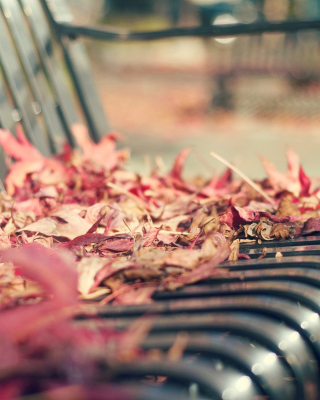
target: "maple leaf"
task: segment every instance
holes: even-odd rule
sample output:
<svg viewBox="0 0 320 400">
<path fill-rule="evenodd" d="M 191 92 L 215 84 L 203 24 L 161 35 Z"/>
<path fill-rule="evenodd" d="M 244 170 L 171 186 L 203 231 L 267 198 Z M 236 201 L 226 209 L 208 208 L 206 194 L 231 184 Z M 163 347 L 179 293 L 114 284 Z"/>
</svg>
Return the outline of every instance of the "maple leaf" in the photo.
<svg viewBox="0 0 320 400">
<path fill-rule="evenodd" d="M 39 327 L 38 323 L 45 324 L 56 324 L 54 316 L 65 307 L 72 307 L 78 304 L 77 297 L 77 273 L 72 261 L 66 254 L 58 253 L 37 243 L 25 244 L 22 248 L 6 250 L 2 254 L 3 259 L 8 262 L 12 262 L 14 266 L 20 270 L 24 277 L 38 282 L 45 289 L 48 294 L 52 294 L 54 298 L 46 302 L 30 306 L 4 311 L 1 316 L 0 333 L 1 337 L 7 337 L 11 340 L 18 340 L 29 335 Z"/>
<path fill-rule="evenodd" d="M 174 162 L 174 164 L 169 174 L 169 176 L 178 180 L 182 181 L 182 173 L 183 167 L 188 156 L 191 150 L 191 148 L 186 148 L 180 152 L 177 156 Z"/>
<path fill-rule="evenodd" d="M 41 154 L 26 138 L 22 130 L 21 125 L 18 124 L 16 131 L 16 139 L 8 130 L 0 129 L 0 145 L 4 150 L 6 154 L 10 156 L 16 160 L 23 161 L 29 161 L 33 162 L 38 161 L 43 161 L 44 158 Z"/>
<path fill-rule="evenodd" d="M 286 173 L 281 173 L 277 170 L 275 166 L 265 158 L 261 156 L 261 159 L 271 185 L 276 191 L 288 191 L 292 193 L 296 196 L 300 194 L 304 196 L 309 194 L 311 183 L 310 179 L 306 176 L 300 164 L 299 157 L 292 149 L 288 148 L 286 152 L 287 164 L 288 168 Z"/>
<path fill-rule="evenodd" d="M 98 144 L 94 143 L 91 139 L 88 132 L 87 128 L 83 125 L 79 124 L 74 124 L 72 127 L 72 133 L 76 140 L 82 151 L 83 156 L 85 160 L 90 160 L 95 163 L 103 167 L 108 171 L 112 171 L 122 162 L 126 161 L 129 157 L 129 153 L 127 149 L 116 151 L 116 142 L 122 139 L 122 135 L 113 133 L 103 136 L 103 137 Z"/>
<path fill-rule="evenodd" d="M 55 176 L 54 183 L 63 181 L 63 173 L 64 169 L 58 161 L 46 158 L 27 140 L 20 125 L 17 125 L 16 138 L 7 130 L 0 129 L 0 144 L 6 154 L 18 161 L 10 166 L 9 172 L 5 180 L 7 188 L 7 193 L 12 196 L 15 192 L 16 188 L 21 188 L 26 180 L 27 175 L 37 172 L 40 173 L 46 166 L 52 181 L 52 171 L 54 171 Z"/>
<path fill-rule="evenodd" d="M 201 190 L 201 194 L 202 194 L 208 197 L 221 196 L 222 196 L 228 193 L 228 186 L 232 181 L 232 170 L 228 167 L 223 174 L 220 177 L 214 176 L 208 184 Z"/>
</svg>

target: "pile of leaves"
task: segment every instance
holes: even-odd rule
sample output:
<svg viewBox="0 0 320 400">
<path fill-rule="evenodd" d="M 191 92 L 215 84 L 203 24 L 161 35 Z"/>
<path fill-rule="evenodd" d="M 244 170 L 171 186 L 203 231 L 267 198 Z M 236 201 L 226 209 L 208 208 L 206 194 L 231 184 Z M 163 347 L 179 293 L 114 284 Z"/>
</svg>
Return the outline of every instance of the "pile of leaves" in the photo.
<svg viewBox="0 0 320 400">
<path fill-rule="evenodd" d="M 58 253 L 63 250 L 71 255 L 78 273 L 78 289 L 83 299 L 100 299 L 101 303 L 134 304 L 152 301 L 152 294 L 158 290 L 174 290 L 185 285 L 213 276 L 227 273 L 227 269 L 217 266 L 227 259 L 232 260 L 248 256 L 239 254 L 239 244 L 244 241 L 256 240 L 260 242 L 278 239 L 288 239 L 320 230 L 318 180 L 311 180 L 304 172 L 297 155 L 291 150 L 287 151 L 288 171 L 283 175 L 268 161 L 262 158 L 268 178 L 259 182 L 253 182 L 248 179 L 233 179 L 232 171 L 229 167 L 221 177 L 214 176 L 209 182 L 199 178 L 187 181 L 182 176 L 182 168 L 191 149 L 185 149 L 178 155 L 170 172 L 164 175 L 156 169 L 148 176 L 140 176 L 123 168 L 123 163 L 128 157 L 128 150 L 116 150 L 116 141 L 121 139 L 119 135 L 113 134 L 106 135 L 99 144 L 92 143 L 84 126 L 76 125 L 72 130 L 78 145 L 77 150 L 65 145 L 61 153 L 51 158 L 45 158 L 28 141 L 19 127 L 15 137 L 5 130 L 0 130 L 0 143 L 8 156 L 7 160 L 9 171 L 5 181 L 6 190 L 0 194 L 0 246 L 2 250 L 22 247 L 29 243 L 37 243 Z M 0 271 L 0 306 L 4 308 L 13 306 L 37 294 L 38 288 L 36 284 L 16 275 L 4 264 Z"/>
<path fill-rule="evenodd" d="M 1 315 L 0 336 L 1 357 L 0 366 L 0 397 L 10 399 L 24 393 L 48 390 L 48 376 L 55 376 L 59 382 L 57 398 L 62 395 L 59 389 L 80 384 L 89 392 L 94 376 L 101 376 L 115 360 L 130 360 L 140 357 L 138 343 L 147 325 L 139 323 L 128 332 L 119 333 L 103 327 L 90 330 L 71 325 L 72 318 L 83 306 L 83 300 L 102 305 L 109 303 L 130 305 L 151 302 L 155 291 L 175 290 L 198 281 L 228 273 L 227 267 L 219 267 L 222 262 L 250 256 L 240 254 L 240 243 L 252 241 L 284 240 L 320 231 L 320 202 L 319 181 L 308 177 L 301 166 L 297 155 L 291 150 L 287 151 L 288 171 L 282 174 L 266 159 L 262 159 L 268 178 L 254 183 L 248 178 L 239 179 L 233 176 L 235 169 L 230 165 L 220 177 L 214 175 L 210 181 L 200 178 L 187 180 L 182 177 L 183 166 L 191 149 L 180 151 L 168 175 L 161 173 L 155 168 L 149 176 L 141 176 L 125 169 L 123 165 L 129 155 L 128 150 L 116 150 L 116 142 L 122 138 L 116 134 L 106 135 L 99 144 L 92 143 L 84 126 L 76 125 L 72 130 L 78 146 L 75 150 L 66 144 L 60 154 L 47 158 L 30 144 L 19 127 L 15 136 L 5 130 L 0 130 L 0 144 L 7 156 L 8 173 L 0 195 L 0 308 Z M 43 377 L 34 381 L 33 376 Z M 105 389 L 96 386 L 97 391 Z"/>
</svg>

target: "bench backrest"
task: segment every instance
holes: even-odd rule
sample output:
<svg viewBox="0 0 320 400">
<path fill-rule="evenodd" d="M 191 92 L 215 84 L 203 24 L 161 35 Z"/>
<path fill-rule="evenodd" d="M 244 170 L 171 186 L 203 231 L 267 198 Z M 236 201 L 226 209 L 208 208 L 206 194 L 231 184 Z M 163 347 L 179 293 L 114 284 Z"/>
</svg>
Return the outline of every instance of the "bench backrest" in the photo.
<svg viewBox="0 0 320 400">
<path fill-rule="evenodd" d="M 73 123 L 84 121 L 89 128 L 92 138 L 96 141 L 107 131 L 107 122 L 92 78 L 90 64 L 83 45 L 78 41 L 61 41 L 50 28 L 50 22 L 43 6 L 41 0 L 0 0 L 0 126 L 14 132 L 16 123 L 20 121 L 29 140 L 39 148 L 43 154 L 48 155 L 58 150 L 66 139 L 72 146 L 74 144 L 70 129 Z M 61 21 L 70 22 L 72 18 L 64 0 L 51 0 L 48 4 L 53 16 Z"/>
</svg>

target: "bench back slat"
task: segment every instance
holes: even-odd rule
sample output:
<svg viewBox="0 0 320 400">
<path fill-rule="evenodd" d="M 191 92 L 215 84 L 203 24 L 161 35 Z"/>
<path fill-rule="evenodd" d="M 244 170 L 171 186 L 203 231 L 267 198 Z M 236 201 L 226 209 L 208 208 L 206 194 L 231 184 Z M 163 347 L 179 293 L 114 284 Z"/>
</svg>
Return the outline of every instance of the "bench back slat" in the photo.
<svg viewBox="0 0 320 400">
<path fill-rule="evenodd" d="M 78 42 L 72 43 L 63 43 L 53 30 L 41 0 L 0 0 L 0 127 L 6 128 L 14 133 L 16 122 L 21 122 L 27 137 L 44 155 L 49 155 L 59 150 L 66 140 L 75 147 L 75 141 L 71 133 L 72 124 L 84 121 L 88 126 L 91 137 L 97 142 L 107 131 L 108 125 L 94 83 L 89 62 L 83 44 Z M 72 17 L 64 1 L 54 1 L 53 4 L 56 11 L 64 21 Z"/>
<path fill-rule="evenodd" d="M 0 0 L 0 5 L 4 15 L 6 15 L 7 25 L 16 47 L 21 64 L 31 90 L 39 108 L 38 110 L 42 115 L 47 133 L 47 135 L 52 152 L 58 151 L 65 139 L 63 128 L 58 114 L 55 102 L 47 82 L 41 65 L 29 30 L 20 5 L 17 0 Z"/>
<path fill-rule="evenodd" d="M 14 107 L 10 104 L 13 104 L 12 100 L 8 98 L 8 92 L 5 87 L 3 76 L 0 70 L 0 128 L 4 129 L 8 129 L 13 131 L 15 122 L 13 118 L 14 112 Z M 0 146 L 0 178 L 2 181 L 5 177 L 7 169 L 5 162 L 5 156 L 2 148 Z M 0 193 L 2 190 L 2 185 L 0 182 Z"/>
<path fill-rule="evenodd" d="M 50 155 L 51 151 L 50 144 L 46 133 L 41 125 L 41 119 L 35 106 L 36 102 L 30 89 L 21 66 L 15 50 L 14 44 L 7 28 L 4 14 L 0 10 L 0 67 L 3 73 L 4 78 L 9 89 L 14 102 L 15 107 L 19 116 L 16 120 L 21 120 L 25 133 L 29 140 L 45 155 Z"/>
<path fill-rule="evenodd" d="M 78 122 L 82 119 L 76 108 L 74 97 L 71 92 L 71 82 L 68 82 L 67 75 L 59 58 L 56 50 L 53 45 L 52 34 L 39 0 L 19 0 L 30 28 L 37 50 L 39 58 L 41 61 L 44 73 L 45 74 L 56 102 L 57 111 L 59 116 L 69 143 L 73 146 L 75 145 L 74 139 L 71 133 L 71 125 Z"/>
<path fill-rule="evenodd" d="M 14 120 L 14 110 L 12 98 L 11 100 L 8 95 L 8 91 L 6 90 L 3 76 L 0 70 L 0 128 L 5 129 L 12 131 L 14 130 L 15 121 Z"/>
<path fill-rule="evenodd" d="M 90 132 L 92 139 L 97 142 L 107 132 L 108 126 L 106 118 L 100 101 L 92 75 L 92 71 L 88 57 L 82 42 L 73 40 L 63 39 L 57 34 L 56 38 L 63 50 L 64 58 L 76 91 L 77 95 L 79 101 Z M 72 22 L 72 16 L 65 1 L 63 0 L 40 0 L 49 20 L 53 18 L 59 22 Z"/>
</svg>

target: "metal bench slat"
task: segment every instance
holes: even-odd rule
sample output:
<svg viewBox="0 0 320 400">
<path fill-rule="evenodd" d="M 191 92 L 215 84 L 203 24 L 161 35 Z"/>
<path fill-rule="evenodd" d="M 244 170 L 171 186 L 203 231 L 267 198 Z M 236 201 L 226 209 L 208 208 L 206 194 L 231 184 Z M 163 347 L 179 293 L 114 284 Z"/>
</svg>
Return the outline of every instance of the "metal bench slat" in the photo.
<svg viewBox="0 0 320 400">
<path fill-rule="evenodd" d="M 58 151 L 65 140 L 64 131 L 59 117 L 57 113 L 57 108 L 44 74 L 41 63 L 39 61 L 35 47 L 22 10 L 18 0 L 0 0 L 0 4 L 7 21 L 8 26 L 15 43 L 20 61 L 35 99 L 39 108 L 38 112 L 42 114 L 44 121 L 49 142 L 53 153 Z"/>
<path fill-rule="evenodd" d="M 19 0 L 30 28 L 43 68 L 45 74 L 54 96 L 56 102 L 57 110 L 67 138 L 71 145 L 75 147 L 75 142 L 71 132 L 71 126 L 75 123 L 80 122 L 81 118 L 76 109 L 74 98 L 71 91 L 71 82 L 67 81 L 67 76 L 62 66 L 62 57 L 59 63 L 59 59 L 54 47 L 53 40 L 47 20 L 40 5 L 39 0 Z"/>
<path fill-rule="evenodd" d="M 44 155 L 49 156 L 51 153 L 49 142 L 47 137 L 44 133 L 39 116 L 35 112 L 33 105 L 35 101 L 27 83 L 15 50 L 14 45 L 7 29 L 4 16 L 0 9 L 0 35 L 1 39 L 0 44 L 0 66 L 2 70 L 4 78 L 9 89 L 15 104 L 15 107 L 20 114 L 21 120 L 25 133 L 28 138 Z"/>
<path fill-rule="evenodd" d="M 198 355 L 211 361 L 218 358 L 223 362 L 234 366 L 255 381 L 265 391 L 266 395 L 275 400 L 281 400 L 285 397 L 287 400 L 295 398 L 296 390 L 290 370 L 286 366 L 281 360 L 281 358 L 273 357 L 273 362 L 269 364 L 264 362 L 271 354 L 269 350 L 257 343 L 252 344 L 250 341 L 244 338 L 231 335 L 211 335 L 210 337 L 201 334 L 188 336 L 188 342 L 185 349 L 184 354 L 196 356 Z M 167 352 L 174 343 L 176 339 L 176 335 L 158 335 L 154 334 L 146 339 L 142 344 L 142 348 L 146 350 L 157 348 Z"/>
<path fill-rule="evenodd" d="M 101 139 L 108 130 L 108 125 L 93 79 L 89 60 L 83 45 L 80 41 L 73 41 L 59 36 L 59 32 L 56 31 L 56 38 L 63 51 L 64 58 L 80 104 L 89 129 L 92 139 L 97 142 Z M 68 22 L 72 21 L 72 16 L 64 0 L 40 0 L 49 20 L 56 20 L 60 22 Z M 53 29 L 56 27 L 53 25 Z"/>
<path fill-rule="evenodd" d="M 269 317 L 249 313 L 233 312 L 225 312 L 221 313 L 215 313 L 195 315 L 184 314 L 179 316 L 175 315 L 158 318 L 154 318 L 149 335 L 158 334 L 164 335 L 182 332 L 186 332 L 190 335 L 196 334 L 211 335 L 220 332 L 224 334 L 232 334 L 245 337 L 266 347 L 283 359 L 287 366 L 292 372 L 296 379 L 298 392 L 297 399 L 316 399 L 319 384 L 318 375 L 319 374 L 318 365 L 312 350 L 309 345 L 296 330 L 290 328 L 282 322 Z M 132 320 L 118 319 L 107 319 L 107 326 L 112 326 L 117 329 L 124 329 L 130 326 Z"/>
<path fill-rule="evenodd" d="M 115 368 L 117 374 L 116 378 L 120 378 L 124 379 L 130 377 L 142 378 L 146 375 L 151 375 L 164 376 L 169 378 L 169 382 L 174 382 L 186 387 L 193 383 L 198 385 L 200 393 L 209 398 L 215 400 L 223 398 L 223 393 L 229 388 L 235 388 L 237 383 L 244 375 L 236 369 L 231 366 L 221 369 L 213 364 L 205 360 L 198 360 L 193 362 L 189 358 L 183 359 L 177 362 L 163 361 L 159 362 L 143 361 L 139 361 L 134 363 L 119 365 L 118 370 Z M 250 379 L 250 384 L 241 391 L 234 390 L 234 400 L 255 400 L 264 394 L 254 382 Z"/>
</svg>

